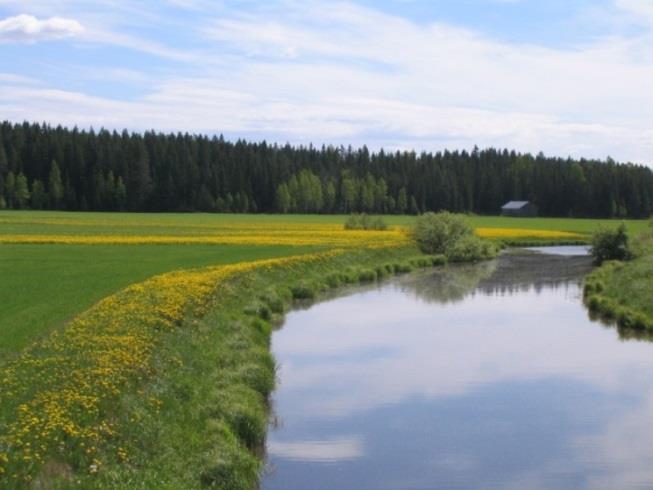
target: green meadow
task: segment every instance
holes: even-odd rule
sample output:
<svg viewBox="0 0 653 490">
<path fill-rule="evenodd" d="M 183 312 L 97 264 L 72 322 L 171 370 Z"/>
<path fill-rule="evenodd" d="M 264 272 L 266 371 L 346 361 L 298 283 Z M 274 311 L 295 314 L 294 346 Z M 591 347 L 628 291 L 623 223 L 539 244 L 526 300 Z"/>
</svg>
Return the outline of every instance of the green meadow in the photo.
<svg viewBox="0 0 653 490">
<path fill-rule="evenodd" d="M 37 337 L 46 333 L 103 298 L 131 284 L 167 271 L 233 263 L 305 253 L 316 247 L 269 246 L 195 245 L 28 245 L 0 245 L 0 296 L 3 300 L 0 312 L 0 360 L 9 353 L 22 349 Z"/>
<path fill-rule="evenodd" d="M 16 245 L 0 244 L 0 295 L 3 307 L 0 311 L 0 359 L 23 348 L 35 339 L 71 318 L 104 297 L 128 285 L 167 271 L 256 260 L 305 253 L 320 248 L 315 246 L 261 245 L 107 245 L 20 244 Z M 0 235 L 159 235 L 188 236 L 220 234 L 225 227 L 288 226 L 344 223 L 346 217 L 341 215 L 290 215 L 138 213 L 95 213 L 40 211 L 0 211 Z M 600 226 L 613 226 L 618 222 L 613 220 L 538 218 L 534 219 L 470 216 L 473 227 L 551 230 L 588 234 Z M 414 216 L 383 216 L 388 225 L 405 227 L 413 224 Z M 646 221 L 630 220 L 625 222 L 633 235 L 646 228 Z"/>
<path fill-rule="evenodd" d="M 250 226 L 276 224 L 343 224 L 347 217 L 343 215 L 315 215 L 253 214 L 159 213 L 155 214 L 141 213 L 120 213 L 37 211 L 0 211 L 0 235 L 22 234 L 106 234 L 191 235 L 201 233 L 210 233 L 212 228 L 216 227 L 245 225 Z M 567 218 L 515 218 L 495 216 L 482 216 L 470 215 L 469 219 L 473 227 L 530 229 L 573 232 L 586 234 L 591 232 L 600 226 L 614 226 L 623 220 Z M 409 226 L 414 222 L 415 216 L 395 215 L 384 215 L 384 220 L 391 226 Z M 630 233 L 638 233 L 647 227 L 647 220 L 624 220 Z"/>
</svg>

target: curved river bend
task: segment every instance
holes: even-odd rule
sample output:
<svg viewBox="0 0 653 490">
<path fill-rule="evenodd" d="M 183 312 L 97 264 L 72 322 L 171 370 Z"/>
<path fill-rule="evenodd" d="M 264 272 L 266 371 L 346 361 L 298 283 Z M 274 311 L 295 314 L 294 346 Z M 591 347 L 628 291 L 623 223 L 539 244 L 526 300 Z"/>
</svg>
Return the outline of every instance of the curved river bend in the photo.
<svg viewBox="0 0 653 490">
<path fill-rule="evenodd" d="M 556 253 L 511 252 L 491 263 L 451 266 L 352 291 L 348 294 L 289 314 L 284 327 L 273 335 L 273 351 L 280 365 L 279 386 L 272 398 L 276 422 L 269 430 L 267 445 L 268 468 L 260 486 L 264 489 L 566 489 L 653 488 L 653 345 L 643 340 L 623 339 L 615 329 L 590 320 L 581 300 L 582 277 L 591 269 L 589 258 L 564 247 Z"/>
</svg>

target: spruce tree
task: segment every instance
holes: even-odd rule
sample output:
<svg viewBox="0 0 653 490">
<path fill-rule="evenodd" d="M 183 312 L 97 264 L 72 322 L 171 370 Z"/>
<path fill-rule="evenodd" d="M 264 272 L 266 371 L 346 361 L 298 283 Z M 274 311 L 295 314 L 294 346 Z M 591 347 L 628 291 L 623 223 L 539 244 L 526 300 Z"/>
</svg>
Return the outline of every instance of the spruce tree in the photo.
<svg viewBox="0 0 653 490">
<path fill-rule="evenodd" d="M 32 185 L 31 200 L 31 208 L 39 210 L 40 209 L 44 209 L 47 205 L 47 195 L 43 183 L 39 180 L 35 180 Z"/>
<path fill-rule="evenodd" d="M 4 194 L 6 205 L 9 209 L 13 209 L 15 206 L 15 193 L 16 179 L 14 173 L 10 171 L 7 175 L 4 184 Z"/>
</svg>

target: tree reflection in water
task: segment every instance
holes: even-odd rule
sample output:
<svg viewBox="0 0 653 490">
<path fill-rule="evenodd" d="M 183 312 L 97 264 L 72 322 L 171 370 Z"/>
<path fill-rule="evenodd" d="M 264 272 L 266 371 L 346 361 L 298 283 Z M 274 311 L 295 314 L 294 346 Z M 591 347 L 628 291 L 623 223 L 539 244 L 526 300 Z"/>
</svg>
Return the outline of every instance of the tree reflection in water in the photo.
<svg viewBox="0 0 653 490">
<path fill-rule="evenodd" d="M 472 264 L 451 264 L 447 266 L 417 277 L 409 277 L 399 281 L 399 288 L 405 292 L 412 293 L 418 298 L 429 303 L 449 304 L 461 301 L 470 295 L 480 294 L 488 296 L 503 296 L 534 290 L 539 293 L 543 288 L 552 288 L 576 286 L 582 282 L 582 277 L 592 269 L 591 259 L 586 256 L 567 256 L 538 253 L 522 250 L 506 251 L 497 260 Z"/>
</svg>

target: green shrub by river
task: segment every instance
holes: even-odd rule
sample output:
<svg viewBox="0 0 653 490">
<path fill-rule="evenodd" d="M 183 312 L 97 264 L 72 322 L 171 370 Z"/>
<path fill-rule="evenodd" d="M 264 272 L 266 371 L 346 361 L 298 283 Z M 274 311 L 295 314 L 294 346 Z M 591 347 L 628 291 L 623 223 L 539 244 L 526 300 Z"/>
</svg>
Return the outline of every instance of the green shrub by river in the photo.
<svg viewBox="0 0 653 490">
<path fill-rule="evenodd" d="M 606 262 L 586 279 L 584 293 L 586 301 L 591 310 L 609 319 L 615 320 L 621 327 L 637 329 L 653 329 L 653 226 L 646 231 L 642 232 L 633 240 L 632 251 L 634 258 L 630 262 L 612 261 Z"/>
</svg>

